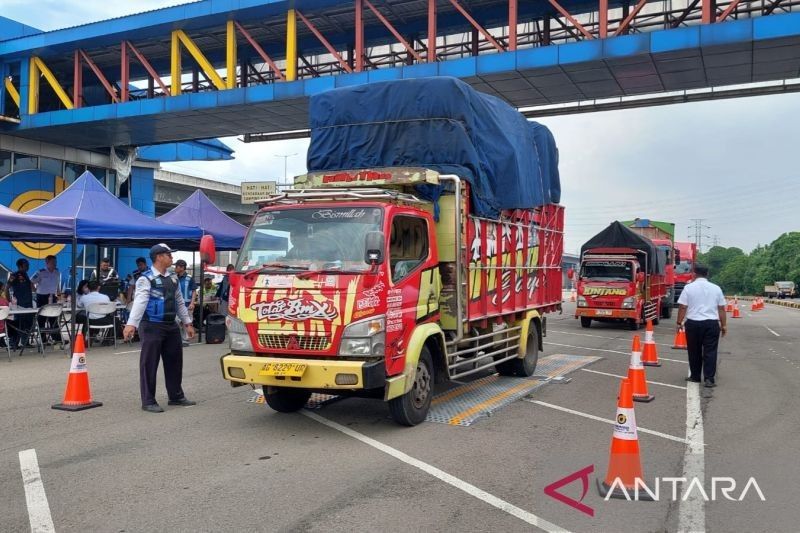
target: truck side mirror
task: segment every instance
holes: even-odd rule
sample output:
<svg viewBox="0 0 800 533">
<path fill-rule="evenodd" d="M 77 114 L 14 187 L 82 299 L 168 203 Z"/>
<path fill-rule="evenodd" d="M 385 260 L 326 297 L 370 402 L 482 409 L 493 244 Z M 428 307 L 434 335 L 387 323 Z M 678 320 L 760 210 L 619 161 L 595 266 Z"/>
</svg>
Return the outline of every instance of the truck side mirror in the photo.
<svg viewBox="0 0 800 533">
<path fill-rule="evenodd" d="M 385 237 L 383 231 L 371 231 L 366 234 L 365 239 L 365 262 L 374 265 L 382 264 L 384 260 L 384 255 Z"/>
<path fill-rule="evenodd" d="M 639 271 L 636 276 L 636 277 L 637 282 L 641 282 L 640 283 L 645 281 L 645 276 L 644 272 Z"/>
<path fill-rule="evenodd" d="M 208 264 L 214 264 L 216 261 L 216 256 L 215 241 L 213 235 L 204 235 L 201 239 L 199 248 L 201 260 L 202 261 Z"/>
</svg>

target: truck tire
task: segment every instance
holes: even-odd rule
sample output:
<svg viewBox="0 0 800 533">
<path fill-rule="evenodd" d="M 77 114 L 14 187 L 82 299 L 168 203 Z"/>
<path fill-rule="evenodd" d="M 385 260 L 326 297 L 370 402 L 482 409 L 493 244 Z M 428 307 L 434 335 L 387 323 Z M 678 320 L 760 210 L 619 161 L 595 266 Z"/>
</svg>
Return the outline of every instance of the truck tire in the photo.
<svg viewBox="0 0 800 533">
<path fill-rule="evenodd" d="M 397 424 L 408 426 L 414 426 L 424 421 L 428 413 L 433 395 L 434 369 L 431 355 L 427 347 L 423 346 L 419 359 L 412 388 L 406 394 L 389 400 L 388 404 L 391 417 Z"/>
<path fill-rule="evenodd" d="M 539 344 L 538 331 L 538 327 L 535 322 L 531 322 L 528 332 L 526 346 L 526 353 L 524 358 L 515 358 L 494 365 L 499 374 L 505 376 L 529 377 L 534 374 L 538 361 L 538 350 Z"/>
<path fill-rule="evenodd" d="M 672 305 L 669 304 L 665 302 L 662 302 L 661 311 L 661 318 L 668 319 L 670 319 L 672 315 Z"/>
<path fill-rule="evenodd" d="M 628 319 L 627 325 L 628 325 L 629 330 L 635 331 L 640 329 L 641 325 L 637 319 Z"/>
<path fill-rule="evenodd" d="M 592 320 L 591 317 L 580 317 L 580 321 L 581 327 L 586 328 L 590 328 Z"/>
<path fill-rule="evenodd" d="M 282 387 L 269 387 L 265 385 L 262 388 L 267 405 L 274 410 L 278 412 L 287 413 L 295 412 L 304 407 L 312 392 L 303 389 L 299 389 Z"/>
</svg>

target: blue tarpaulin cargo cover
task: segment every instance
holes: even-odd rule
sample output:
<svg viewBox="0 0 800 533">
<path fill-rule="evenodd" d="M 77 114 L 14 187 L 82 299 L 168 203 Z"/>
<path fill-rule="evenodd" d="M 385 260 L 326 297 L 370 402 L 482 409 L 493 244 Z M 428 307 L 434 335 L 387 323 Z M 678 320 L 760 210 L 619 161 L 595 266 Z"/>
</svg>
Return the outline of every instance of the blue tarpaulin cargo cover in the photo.
<svg viewBox="0 0 800 533">
<path fill-rule="evenodd" d="M 199 227 L 189 227 L 170 224 L 152 218 L 126 205 L 105 188 L 88 170 L 59 195 L 27 214 L 68 218 L 73 219 L 75 237 L 79 243 L 93 243 L 111 246 L 137 246 L 148 247 L 162 241 L 179 248 L 196 249 L 203 232 Z"/>
<path fill-rule="evenodd" d="M 479 92 L 456 78 L 438 77 L 376 83 L 337 89 L 312 96 L 310 101 L 311 137 L 307 164 L 309 171 L 343 170 L 398 166 L 425 167 L 442 173 L 455 174 L 471 182 L 474 210 L 479 216 L 496 217 L 501 209 L 528 208 L 561 201 L 557 147 L 550 131 L 543 125 L 526 120 L 519 112 L 500 99 Z"/>
<path fill-rule="evenodd" d="M 213 235 L 217 250 L 238 250 L 242 244 L 247 228 L 234 220 L 219 209 L 202 191 L 198 189 L 184 201 L 167 213 L 159 217 L 158 220 L 171 224 L 190 226 L 198 226 L 205 234 Z"/>
</svg>

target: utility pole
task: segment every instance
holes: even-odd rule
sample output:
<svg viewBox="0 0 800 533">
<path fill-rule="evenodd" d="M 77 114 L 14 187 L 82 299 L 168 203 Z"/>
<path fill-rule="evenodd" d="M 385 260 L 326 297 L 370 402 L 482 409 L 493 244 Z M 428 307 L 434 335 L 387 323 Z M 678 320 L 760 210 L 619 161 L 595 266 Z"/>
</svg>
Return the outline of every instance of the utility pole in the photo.
<svg viewBox="0 0 800 533">
<path fill-rule="evenodd" d="M 288 158 L 298 155 L 296 152 L 291 154 L 276 154 L 275 157 L 280 157 L 284 158 L 284 168 L 283 183 L 280 184 L 281 187 L 287 187 L 292 184 L 287 183 L 288 175 L 287 177 Z"/>
<path fill-rule="evenodd" d="M 716 247 L 719 246 L 719 236 L 715 234 L 712 238 L 712 247 Z"/>
<path fill-rule="evenodd" d="M 707 238 L 711 238 L 707 235 L 704 235 L 704 230 L 711 229 L 711 227 L 702 223 L 707 219 L 689 219 L 694 223 L 688 227 L 694 230 L 694 241 L 696 245 L 699 252 L 703 251 L 703 246 L 702 242 L 704 237 Z"/>
</svg>

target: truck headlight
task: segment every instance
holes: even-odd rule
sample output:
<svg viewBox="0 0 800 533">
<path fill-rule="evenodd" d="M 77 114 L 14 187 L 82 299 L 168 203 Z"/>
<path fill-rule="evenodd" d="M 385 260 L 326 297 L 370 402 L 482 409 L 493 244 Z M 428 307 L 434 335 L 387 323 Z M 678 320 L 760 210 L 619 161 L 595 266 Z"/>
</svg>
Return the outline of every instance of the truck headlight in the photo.
<svg viewBox="0 0 800 533">
<path fill-rule="evenodd" d="M 635 306 L 635 297 L 628 297 L 623 300 L 622 304 L 622 308 L 625 309 L 633 309 Z"/>
<path fill-rule="evenodd" d="M 384 356 L 385 348 L 385 317 L 381 315 L 350 324 L 344 330 L 339 355 L 355 357 Z"/>
<path fill-rule="evenodd" d="M 226 325 L 228 329 L 229 339 L 229 344 L 231 351 L 239 351 L 252 352 L 254 351 L 251 339 L 243 321 L 230 315 L 226 316 Z"/>
<path fill-rule="evenodd" d="M 588 307 L 588 304 L 584 296 L 578 296 L 577 301 L 577 306 L 580 307 Z"/>
</svg>

